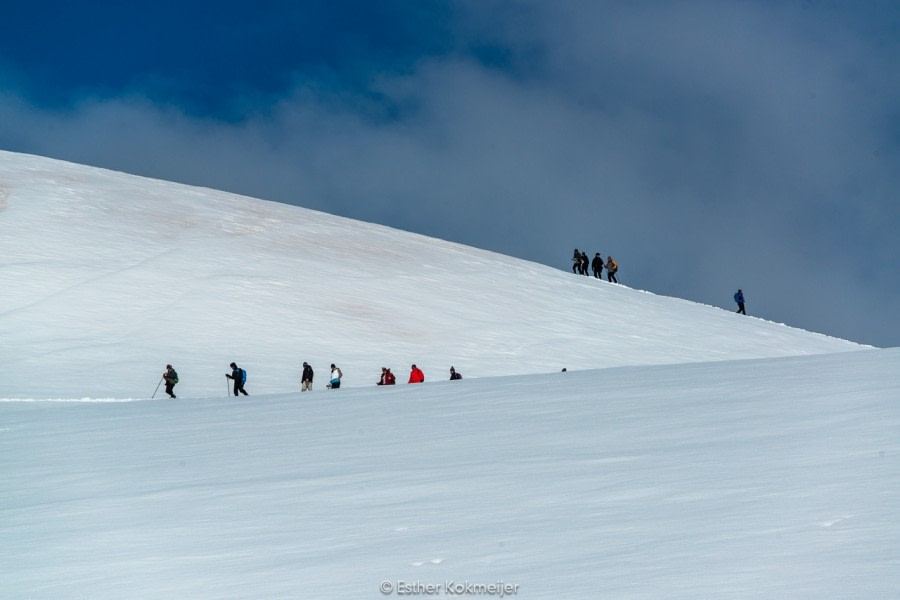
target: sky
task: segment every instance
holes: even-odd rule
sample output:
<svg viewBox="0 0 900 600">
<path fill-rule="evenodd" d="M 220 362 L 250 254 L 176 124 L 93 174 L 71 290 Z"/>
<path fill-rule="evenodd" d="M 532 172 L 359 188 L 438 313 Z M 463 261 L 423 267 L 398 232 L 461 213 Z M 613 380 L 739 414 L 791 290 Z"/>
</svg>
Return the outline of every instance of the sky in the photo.
<svg viewBox="0 0 900 600">
<path fill-rule="evenodd" d="M 900 209 L 894 197 L 900 186 L 900 80 L 895 75 L 900 53 L 900 8 L 889 2 L 643 1 L 634 2 L 440 1 L 219 2 L 187 2 L 20 2 L 4 10 L 4 35 L 0 37 L 0 149 L 30 153 L 273 200 L 391 226 L 568 269 L 573 247 L 616 257 L 621 281 L 630 286 L 732 309 L 735 289 L 743 288 L 749 314 L 877 346 L 900 346 L 900 320 L 894 316 L 900 246 Z"/>
</svg>

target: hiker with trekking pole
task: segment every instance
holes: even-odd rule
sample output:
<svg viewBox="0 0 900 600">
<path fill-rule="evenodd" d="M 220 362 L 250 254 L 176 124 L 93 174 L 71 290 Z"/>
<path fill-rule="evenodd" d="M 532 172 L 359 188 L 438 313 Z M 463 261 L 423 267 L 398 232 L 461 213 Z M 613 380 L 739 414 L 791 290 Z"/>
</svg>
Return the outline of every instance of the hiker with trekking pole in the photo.
<svg viewBox="0 0 900 600">
<path fill-rule="evenodd" d="M 232 373 L 225 375 L 226 379 L 230 379 L 233 380 L 233 387 L 234 395 L 237 396 L 241 393 L 246 396 L 249 394 L 244 390 L 244 385 L 246 381 L 246 371 L 238 367 L 233 361 L 229 366 L 232 368 Z M 226 382 L 226 390 L 227 388 L 227 380 Z"/>
<path fill-rule="evenodd" d="M 165 392 L 173 399 L 176 397 L 173 391 L 174 385 L 176 385 L 179 381 L 177 373 L 170 364 L 166 366 L 166 371 L 162 376 L 151 398 L 152 399 L 154 398 L 162 382 L 166 382 Z"/>
</svg>

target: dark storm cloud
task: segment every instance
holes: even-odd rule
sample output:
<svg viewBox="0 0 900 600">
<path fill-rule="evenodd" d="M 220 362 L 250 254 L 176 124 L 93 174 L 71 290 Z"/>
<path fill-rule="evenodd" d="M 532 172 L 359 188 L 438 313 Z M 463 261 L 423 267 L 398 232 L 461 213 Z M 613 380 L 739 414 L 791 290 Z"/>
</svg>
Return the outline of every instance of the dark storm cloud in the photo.
<svg viewBox="0 0 900 600">
<path fill-rule="evenodd" d="M 161 103 L 153 94 L 94 96 L 63 110 L 36 107 L 12 91 L 1 100 L 0 140 L 4 147 L 288 202 L 462 242 L 565 268 L 573 247 L 616 255 L 625 283 L 732 309 L 731 295 L 738 286 L 746 290 L 749 313 L 866 343 L 897 345 L 900 326 L 891 316 L 892 298 L 900 291 L 894 273 L 900 254 L 896 237 L 900 87 L 890 73 L 900 54 L 878 11 L 844 13 L 839 5 L 732 2 L 652 2 L 616 3 L 470 2 L 441 13 L 435 31 L 453 30 L 452 48 L 419 52 L 368 70 L 365 80 L 342 81 L 339 70 L 314 78 L 305 67 L 292 70 L 290 90 L 277 96 L 252 94 L 227 98 L 241 117 L 198 116 L 196 109 Z"/>
<path fill-rule="evenodd" d="M 338 72 L 341 89 L 361 91 L 372 69 L 402 72 L 423 56 L 443 52 L 453 41 L 447 26 L 451 10 L 442 0 L 382 0 L 375 2 L 360 0 L 266 0 L 252 4 L 238 0 L 220 0 L 213 4 L 196 0 L 174 0 L 74 3 L 63 0 L 42 0 L 35 2 L 6 3 L 3 13 L 3 34 L 0 38 L 0 68 L 23 74 L 22 91 L 34 106 L 56 109 L 76 106 L 84 96 L 114 97 L 122 93 L 138 93 L 155 102 L 175 105 L 190 114 L 234 121 L 243 118 L 250 98 L 254 105 L 264 105 L 289 92 L 296 76 L 322 81 Z"/>
</svg>

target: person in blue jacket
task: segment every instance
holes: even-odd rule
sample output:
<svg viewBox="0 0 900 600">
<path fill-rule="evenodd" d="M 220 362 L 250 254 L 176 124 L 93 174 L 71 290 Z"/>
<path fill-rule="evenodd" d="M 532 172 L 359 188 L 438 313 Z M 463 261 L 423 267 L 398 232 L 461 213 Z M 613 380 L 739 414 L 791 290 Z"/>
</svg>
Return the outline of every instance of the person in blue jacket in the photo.
<svg viewBox="0 0 900 600">
<path fill-rule="evenodd" d="M 734 295 L 734 299 L 738 306 L 738 310 L 735 312 L 746 315 L 745 308 L 745 301 L 743 293 L 740 288 Z"/>
</svg>

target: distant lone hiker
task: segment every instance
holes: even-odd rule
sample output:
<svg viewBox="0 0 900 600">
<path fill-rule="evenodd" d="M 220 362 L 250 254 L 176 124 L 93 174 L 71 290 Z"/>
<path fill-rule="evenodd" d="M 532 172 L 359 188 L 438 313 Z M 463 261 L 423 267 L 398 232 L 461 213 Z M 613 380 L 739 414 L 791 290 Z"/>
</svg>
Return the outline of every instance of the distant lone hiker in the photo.
<svg viewBox="0 0 900 600">
<path fill-rule="evenodd" d="M 244 390 L 244 385 L 246 381 L 246 371 L 238 367 L 233 361 L 229 366 L 232 368 L 232 373 L 224 375 L 229 379 L 232 379 L 234 383 L 233 387 L 234 395 L 237 396 L 241 393 L 246 396 L 249 394 Z"/>
<path fill-rule="evenodd" d="M 734 295 L 734 299 L 738 306 L 738 310 L 735 312 L 746 315 L 745 308 L 745 301 L 743 293 L 740 288 Z"/>
<path fill-rule="evenodd" d="M 414 364 L 411 367 L 410 377 L 408 383 L 410 384 L 417 383 L 421 383 L 425 381 L 425 377 L 423 371 Z"/>
<path fill-rule="evenodd" d="M 460 373 L 456 372 L 455 368 L 452 365 L 450 368 L 450 380 L 457 380 L 462 379 L 462 375 Z"/>
<path fill-rule="evenodd" d="M 303 370 L 301 378 L 301 391 L 312 391 L 312 386 L 314 374 L 312 367 L 305 361 L 303 364 Z"/>
<path fill-rule="evenodd" d="M 179 382 L 178 374 L 170 364 L 166 366 L 166 371 L 163 375 L 166 385 L 165 390 L 168 395 L 172 398 L 177 398 L 176 397 L 173 391 L 174 386 Z"/>
</svg>

